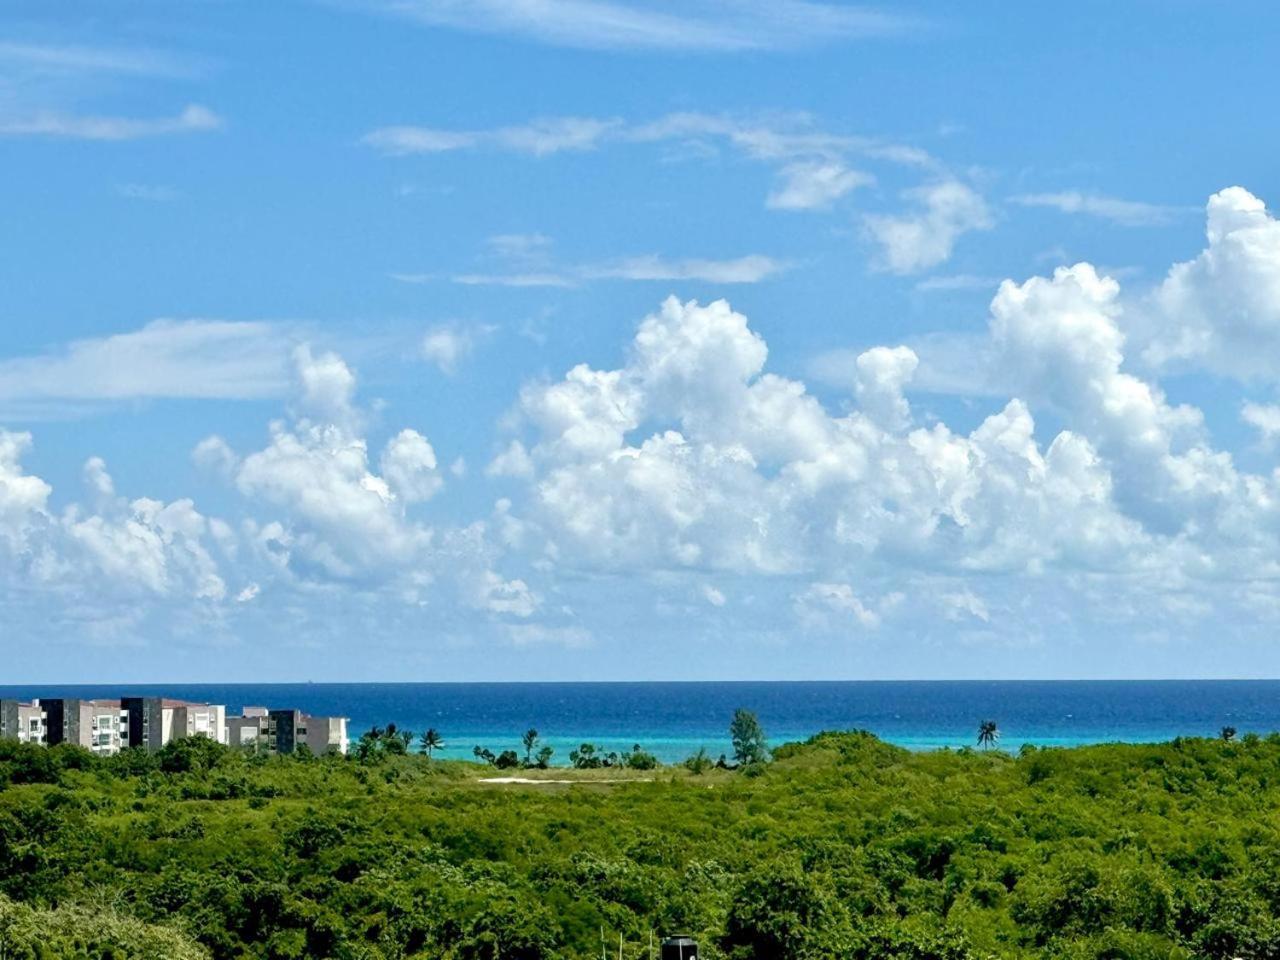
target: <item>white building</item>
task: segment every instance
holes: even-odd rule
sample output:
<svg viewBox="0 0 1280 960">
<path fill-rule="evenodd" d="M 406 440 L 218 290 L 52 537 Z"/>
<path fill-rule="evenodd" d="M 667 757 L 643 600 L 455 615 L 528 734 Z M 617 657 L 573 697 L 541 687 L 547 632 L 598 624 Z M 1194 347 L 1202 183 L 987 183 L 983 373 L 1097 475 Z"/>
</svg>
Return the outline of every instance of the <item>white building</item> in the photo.
<svg viewBox="0 0 1280 960">
<path fill-rule="evenodd" d="M 46 723 L 45 714 L 38 702 L 26 703 L 11 699 L 0 699 L 0 739 L 15 739 L 21 742 L 44 744 L 46 739 Z"/>
</svg>

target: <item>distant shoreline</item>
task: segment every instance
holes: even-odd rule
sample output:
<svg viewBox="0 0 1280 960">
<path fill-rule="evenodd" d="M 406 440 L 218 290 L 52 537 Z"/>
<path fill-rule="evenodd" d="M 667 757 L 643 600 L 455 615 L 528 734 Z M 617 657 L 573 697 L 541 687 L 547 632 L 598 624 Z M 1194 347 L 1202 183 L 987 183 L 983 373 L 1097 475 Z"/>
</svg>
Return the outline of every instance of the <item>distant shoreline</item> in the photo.
<svg viewBox="0 0 1280 960">
<path fill-rule="evenodd" d="M 247 704 L 279 704 L 318 716 L 347 716 L 350 743 L 371 727 L 393 724 L 416 735 L 431 727 L 444 739 L 441 758 L 472 759 L 474 747 L 522 752 L 519 738 L 529 727 L 538 729 L 542 742 L 555 749 L 552 765 L 565 765 L 569 752 L 587 741 L 620 754 L 638 744 L 666 764 L 681 762 L 702 747 L 714 758 L 731 751 L 726 727 L 735 708 L 745 707 L 757 713 L 772 744 L 805 739 L 822 730 L 866 729 L 886 742 L 917 751 L 974 746 L 979 722 L 990 719 L 999 724 L 1003 749 L 1016 752 L 1023 743 L 1065 747 L 1107 742 L 1156 743 L 1182 736 L 1215 736 L 1224 725 L 1259 734 L 1280 729 L 1280 680 L 1012 681 L 712 681 L 401 683 L 3 685 L 0 697 L 166 695 L 226 705 L 230 716 Z"/>
</svg>

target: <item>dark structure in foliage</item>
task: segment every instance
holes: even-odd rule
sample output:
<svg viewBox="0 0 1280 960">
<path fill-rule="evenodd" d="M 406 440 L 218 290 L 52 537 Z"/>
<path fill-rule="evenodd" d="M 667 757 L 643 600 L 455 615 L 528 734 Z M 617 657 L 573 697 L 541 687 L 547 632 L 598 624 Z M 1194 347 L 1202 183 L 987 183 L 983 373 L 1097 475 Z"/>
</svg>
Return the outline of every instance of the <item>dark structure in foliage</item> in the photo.
<svg viewBox="0 0 1280 960">
<path fill-rule="evenodd" d="M 681 935 L 668 937 L 663 939 L 660 950 L 660 960 L 698 960 L 698 947 L 696 941 L 689 937 Z"/>
</svg>

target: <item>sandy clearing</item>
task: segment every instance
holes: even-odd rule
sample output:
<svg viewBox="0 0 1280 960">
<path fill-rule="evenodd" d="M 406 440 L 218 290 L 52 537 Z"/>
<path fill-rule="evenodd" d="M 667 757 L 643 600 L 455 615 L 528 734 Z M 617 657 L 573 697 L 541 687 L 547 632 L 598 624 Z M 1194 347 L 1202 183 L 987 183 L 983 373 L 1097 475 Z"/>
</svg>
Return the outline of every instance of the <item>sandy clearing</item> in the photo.
<svg viewBox="0 0 1280 960">
<path fill-rule="evenodd" d="M 583 779 L 541 779 L 522 777 L 491 777 L 489 778 L 480 778 L 478 782 L 494 784 L 526 784 L 531 785 L 554 784 L 580 784 L 615 783 L 652 782 L 653 778 L 605 778 Z"/>
</svg>

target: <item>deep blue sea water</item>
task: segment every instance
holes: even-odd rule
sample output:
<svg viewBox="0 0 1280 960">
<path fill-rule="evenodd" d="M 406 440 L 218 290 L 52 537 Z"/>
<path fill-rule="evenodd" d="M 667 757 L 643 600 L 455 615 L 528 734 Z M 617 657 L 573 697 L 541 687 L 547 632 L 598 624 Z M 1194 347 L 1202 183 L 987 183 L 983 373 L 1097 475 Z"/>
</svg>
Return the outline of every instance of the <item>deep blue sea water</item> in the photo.
<svg viewBox="0 0 1280 960">
<path fill-rule="evenodd" d="M 910 749 L 929 749 L 973 744 L 980 721 L 990 718 L 999 723 L 1003 747 L 1014 750 L 1022 744 L 1065 745 L 1111 741 L 1147 742 L 1186 736 L 1215 736 L 1223 725 L 1263 733 L 1280 730 L 1280 681 L 915 681 L 590 683 L 336 684 L 189 684 L 56 686 L 0 686 L 2 697 L 160 695 L 227 704 L 231 713 L 246 705 L 301 709 L 312 714 L 349 716 L 351 738 L 373 725 L 391 722 L 416 732 L 434 726 L 446 740 L 445 756 L 470 757 L 473 746 L 518 750 L 521 733 L 533 726 L 556 751 L 554 762 L 566 763 L 569 750 L 585 740 L 618 751 L 639 743 L 665 761 L 681 760 L 704 745 L 713 757 L 729 750 L 727 727 L 734 708 L 741 706 L 757 712 L 772 744 L 805 738 L 820 730 L 862 728 Z"/>
</svg>

